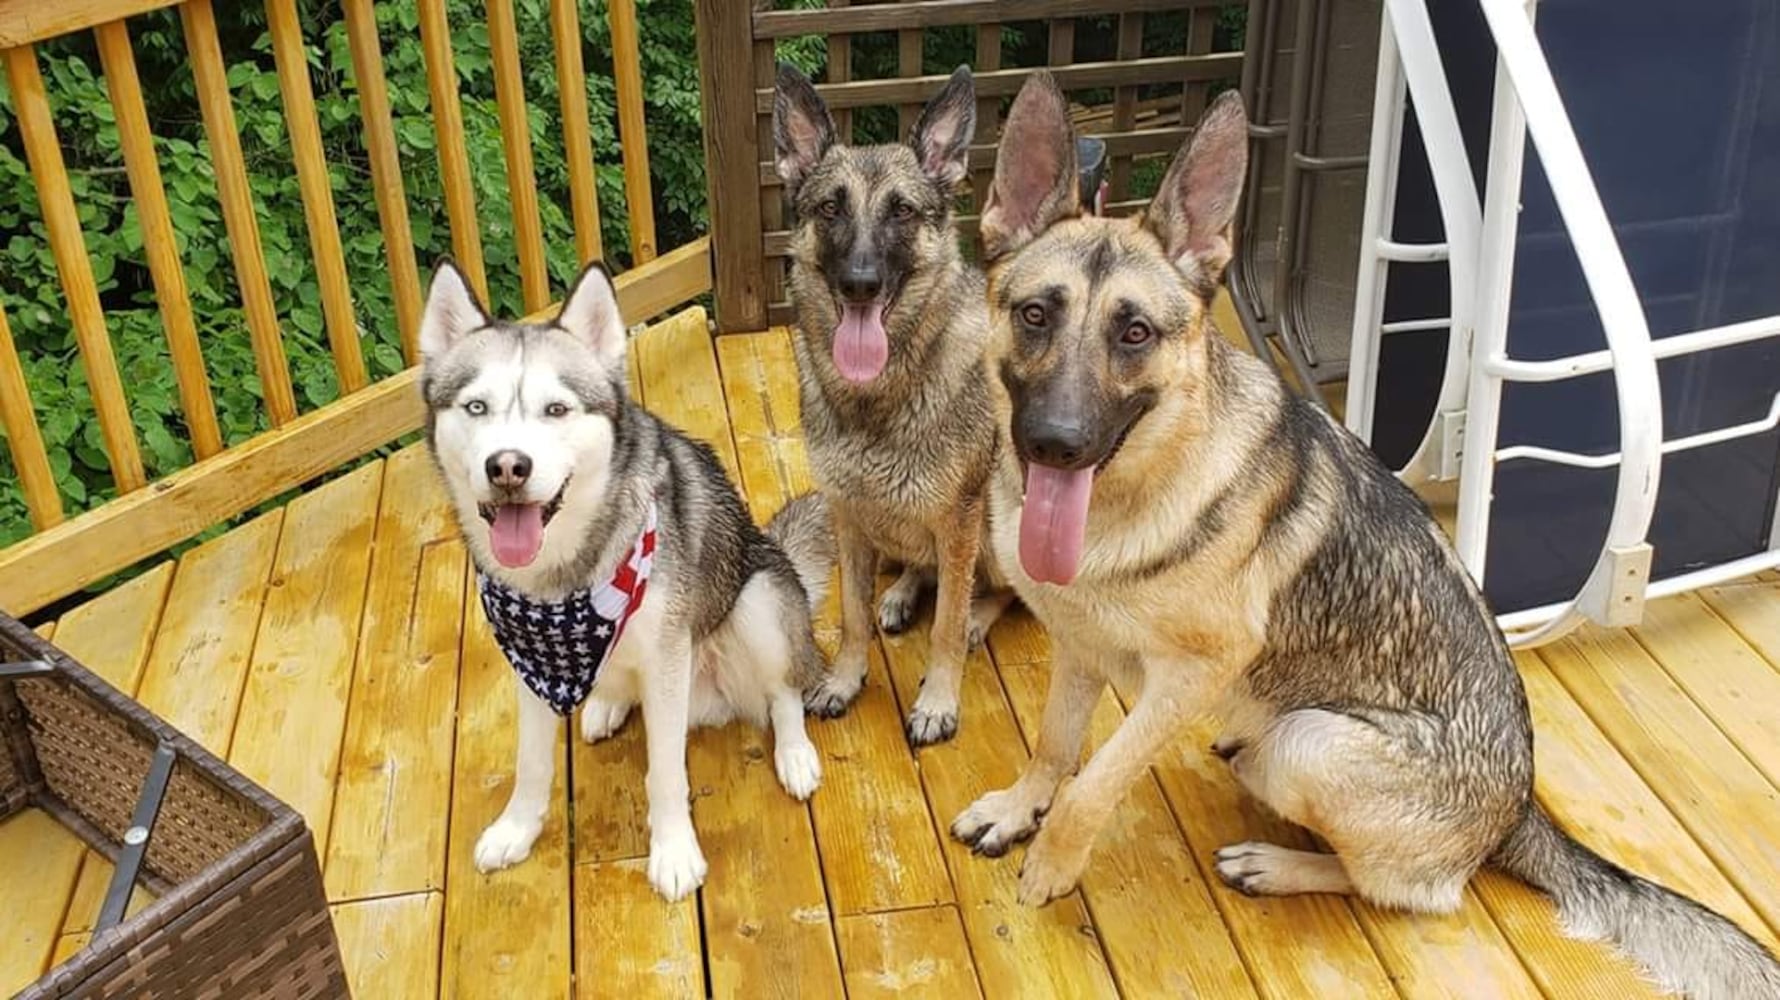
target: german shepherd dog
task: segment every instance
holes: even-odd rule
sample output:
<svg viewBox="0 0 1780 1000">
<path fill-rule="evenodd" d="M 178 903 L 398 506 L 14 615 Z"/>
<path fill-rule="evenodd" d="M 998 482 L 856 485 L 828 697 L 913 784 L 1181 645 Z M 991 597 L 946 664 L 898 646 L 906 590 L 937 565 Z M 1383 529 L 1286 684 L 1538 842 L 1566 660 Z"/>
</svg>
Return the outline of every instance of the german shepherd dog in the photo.
<svg viewBox="0 0 1780 1000">
<path fill-rule="evenodd" d="M 790 248 L 790 288 L 797 312 L 795 349 L 800 375 L 803 428 L 814 476 L 834 510 L 841 572 L 842 642 L 828 681 L 809 702 L 817 715 L 837 712 L 857 695 L 866 673 L 877 559 L 881 554 L 905 567 L 878 607 L 878 625 L 888 634 L 908 628 L 921 590 L 938 579 L 930 662 L 905 728 L 915 746 L 946 740 L 957 731 L 960 673 L 965 657 L 1012 598 L 991 568 L 982 567 L 985 496 L 997 441 L 983 356 L 988 330 L 981 275 L 962 261 L 952 217 L 953 189 L 964 176 L 975 120 L 974 85 L 968 69 L 961 66 L 926 107 L 907 143 L 854 147 L 837 142 L 829 111 L 807 78 L 790 66 L 780 67 L 773 116 L 777 166 L 797 217 Z M 973 601 L 976 581 L 999 588 Z"/>
<path fill-rule="evenodd" d="M 556 718 L 581 703 L 580 732 L 590 744 L 615 733 L 639 702 L 646 736 L 650 883 L 670 901 L 700 886 L 708 869 L 692 825 L 685 752 L 689 728 L 741 719 L 773 728 L 775 771 L 789 795 L 807 800 L 820 782 L 820 759 L 805 730 L 803 694 L 825 674 L 810 622 L 834 564 L 826 503 L 816 494 L 792 500 L 763 531 L 756 526 L 713 452 L 635 405 L 625 390 L 625 334 L 612 284 L 597 263 L 576 280 L 555 320 L 538 324 L 502 322 L 484 312 L 461 273 L 447 261 L 435 273 L 420 332 L 428 444 L 455 507 L 495 637 L 517 672 L 518 730 L 515 784 L 508 805 L 475 844 L 475 865 L 485 873 L 526 859 L 542 827 L 554 778 Z"/>
<path fill-rule="evenodd" d="M 997 417 L 1007 436 L 991 489 L 992 546 L 1017 591 L 1048 628 L 1056 652 L 1041 729 L 1030 764 L 1012 787 L 986 795 L 955 819 L 953 835 L 991 857 L 1035 833 L 1020 875 L 1020 899 L 1039 905 L 1074 888 L 1107 816 L 1158 753 L 1201 713 L 1215 712 L 1225 725 L 1215 747 L 1247 791 L 1283 817 L 1320 835 L 1332 854 L 1251 842 L 1220 849 L 1215 866 L 1223 881 L 1246 894 L 1353 893 L 1380 905 L 1433 912 L 1454 910 L 1472 873 L 1488 864 L 1551 895 L 1568 934 L 1612 941 L 1665 987 L 1704 997 L 1780 997 L 1780 966 L 1759 944 L 1721 916 L 1602 859 L 1561 831 L 1532 797 L 1532 738 L 1526 694 L 1493 616 L 1424 505 L 1351 434 L 1286 389 L 1268 365 L 1231 347 L 1210 325 L 1209 307 L 1231 254 L 1230 228 L 1246 166 L 1246 113 L 1234 93 L 1213 102 L 1141 218 L 1084 217 L 1078 202 L 1073 137 L 1063 96 L 1046 73 L 1025 85 L 1008 114 L 984 219 Z M 1092 710 L 1109 678 L 1135 682 L 1141 691 L 1124 722 L 1072 780 Z"/>
</svg>

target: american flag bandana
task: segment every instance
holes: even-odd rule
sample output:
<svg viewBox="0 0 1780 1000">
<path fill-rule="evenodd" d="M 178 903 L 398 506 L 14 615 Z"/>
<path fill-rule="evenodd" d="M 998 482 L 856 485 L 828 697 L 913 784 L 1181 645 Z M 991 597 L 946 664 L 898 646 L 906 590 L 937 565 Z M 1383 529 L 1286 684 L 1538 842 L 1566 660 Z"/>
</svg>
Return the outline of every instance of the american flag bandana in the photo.
<svg viewBox="0 0 1780 1000">
<path fill-rule="evenodd" d="M 571 593 L 559 602 L 538 601 L 478 571 L 478 582 L 482 604 L 499 646 L 525 685 L 562 715 L 568 715 L 591 691 L 598 673 L 615 648 L 627 622 L 643 602 L 656 544 L 656 507 L 651 500 L 642 534 L 610 580 L 596 587 Z"/>
</svg>

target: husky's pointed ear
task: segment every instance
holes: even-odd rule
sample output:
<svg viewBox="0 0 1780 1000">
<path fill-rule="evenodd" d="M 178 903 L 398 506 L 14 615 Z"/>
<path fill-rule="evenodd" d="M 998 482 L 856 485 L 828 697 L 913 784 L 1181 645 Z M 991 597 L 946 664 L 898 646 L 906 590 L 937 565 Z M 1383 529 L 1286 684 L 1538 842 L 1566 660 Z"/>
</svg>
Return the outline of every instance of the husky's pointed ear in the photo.
<svg viewBox="0 0 1780 1000">
<path fill-rule="evenodd" d="M 938 186 L 948 190 L 964 177 L 967 170 L 968 149 L 975 133 L 976 113 L 974 81 L 968 66 L 959 65 L 943 88 L 930 100 L 910 134 L 909 143 L 915 150 L 923 173 Z"/>
<path fill-rule="evenodd" d="M 466 277 L 451 258 L 441 258 L 435 269 L 419 330 L 418 345 L 423 359 L 436 357 L 444 353 L 465 335 L 490 325 L 491 321 L 479 302 Z"/>
<path fill-rule="evenodd" d="M 626 333 L 613 284 L 603 265 L 597 261 L 589 264 L 572 285 L 555 322 L 557 326 L 587 343 L 604 364 L 615 365 L 622 361 L 626 345 Z"/>
<path fill-rule="evenodd" d="M 1080 214 L 1075 143 L 1064 95 L 1048 72 L 1040 72 L 1028 79 L 1011 105 L 998 147 L 994 176 L 981 218 L 984 259 L 991 262 L 1022 247 L 1059 219 Z"/>
<path fill-rule="evenodd" d="M 1232 227 L 1247 169 L 1248 139 L 1246 112 L 1238 94 L 1232 90 L 1219 96 L 1202 116 L 1188 143 L 1172 164 L 1144 216 L 1144 225 L 1160 239 L 1173 263 L 1196 286 L 1209 294 L 1221 279 L 1232 255 Z"/>
<path fill-rule="evenodd" d="M 776 169 L 791 194 L 820 161 L 834 142 L 834 125 L 827 106 L 806 76 L 789 63 L 779 63 L 774 98 L 773 130 Z"/>
</svg>

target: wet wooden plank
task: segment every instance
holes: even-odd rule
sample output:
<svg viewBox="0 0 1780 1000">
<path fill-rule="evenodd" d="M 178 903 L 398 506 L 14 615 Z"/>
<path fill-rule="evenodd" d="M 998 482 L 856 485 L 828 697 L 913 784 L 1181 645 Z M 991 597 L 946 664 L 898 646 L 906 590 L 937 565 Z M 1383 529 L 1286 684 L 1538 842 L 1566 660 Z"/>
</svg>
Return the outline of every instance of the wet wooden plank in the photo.
<svg viewBox="0 0 1780 1000">
<path fill-rule="evenodd" d="M 841 981 L 815 837 L 808 807 L 792 799 L 779 785 L 773 769 L 771 735 L 740 724 L 693 732 L 689 741 L 688 763 L 695 803 L 693 820 L 710 869 L 701 895 L 713 992 L 722 995 L 744 990 L 827 995 L 839 993 Z M 701 309 L 689 309 L 652 328 L 635 342 L 648 406 L 665 420 L 710 443 L 733 478 L 738 467 L 716 359 Z"/>
<path fill-rule="evenodd" d="M 1081 888 L 1121 989 L 1129 995 L 1177 995 L 1254 996 L 1254 986 L 1215 905 L 1204 876 L 1152 776 L 1141 778 L 1114 810 L 1106 828 L 1100 833 Z M 1027 745 L 1036 743 L 1050 672 L 1048 664 L 996 664 L 1005 690 Z M 1111 736 L 1125 716 L 1110 690 L 1096 708 L 1088 734 L 1089 748 L 1097 748 Z M 1177 947 L 1181 940 L 1192 940 L 1192 948 Z"/>
<path fill-rule="evenodd" d="M 847 994 L 851 1000 L 873 1000 L 911 996 L 976 997 L 981 995 L 959 913 L 952 905 L 840 917 L 835 924 L 845 973 Z"/>
<path fill-rule="evenodd" d="M 1654 793 L 1664 803 L 1771 928 L 1780 927 L 1780 843 L 1770 832 L 1780 828 L 1780 794 L 1628 632 L 1589 628 L 1538 651 L 1546 666 Z"/>
<path fill-rule="evenodd" d="M 1780 787 L 1780 672 L 1696 594 L 1686 594 L 1648 603 L 1642 624 L 1632 629 L 1634 636 L 1769 781 Z M 1740 616 L 1756 631 L 1764 621 L 1746 612 Z M 1775 587 L 1768 596 L 1780 596 Z"/>
<path fill-rule="evenodd" d="M 325 873 L 329 898 L 339 900 L 433 889 L 443 886 L 464 591 L 467 579 L 467 557 L 429 458 L 419 445 L 388 458 L 346 732 L 343 742 Z"/>
<path fill-rule="evenodd" d="M 0 994 L 11 996 L 33 982 L 47 969 L 56 946 L 66 904 L 73 891 L 86 845 L 41 810 L 29 809 L 0 822 L 0 886 L 5 886 L 6 932 L 0 935 Z"/>
<path fill-rule="evenodd" d="M 583 864 L 575 866 L 575 976 L 577 997 L 589 998 L 623 997 L 627 1000 L 674 1000 L 705 995 L 697 901 L 690 898 L 671 904 L 663 902 L 647 882 L 645 861 L 637 860 Z"/>
<path fill-rule="evenodd" d="M 1277 999 L 1310 996 L 1393 996 L 1388 976 L 1346 901 L 1329 896 L 1304 896 L 1285 899 L 1249 899 L 1226 888 L 1211 873 L 1211 857 L 1218 847 L 1252 838 L 1294 846 L 1310 847 L 1303 833 L 1276 819 L 1240 790 L 1225 764 L 1207 752 L 1218 728 L 1212 720 L 1201 721 L 1151 766 L 1157 782 L 1177 821 L 1207 886 L 1249 973 L 1256 993 Z M 1049 637 L 1030 612 L 1015 610 L 995 625 L 988 640 L 994 659 L 1024 720 L 1034 724 L 1042 711 L 1043 683 L 1048 682 Z M 1117 951 L 1120 933 L 1105 929 L 1109 950 Z M 1106 729 L 1108 706 L 1102 705 L 1096 720 L 1097 730 Z M 1091 735 L 1095 746 L 1106 733 L 1098 730 Z M 1093 887 L 1087 897 L 1094 906 Z"/>
<path fill-rule="evenodd" d="M 1072 997 L 1115 996 L 1116 990 L 1098 934 L 1078 891 L 1038 909 L 1017 903 L 1018 858 L 983 859 L 947 835 L 944 846 L 965 929 L 985 996 L 1063 995 Z M 959 733 L 949 742 L 923 749 L 916 760 L 934 816 L 944 825 L 984 793 L 1010 785 L 1018 776 L 1027 753 L 993 667 L 981 650 L 970 655 L 963 668 Z M 912 703 L 925 668 L 927 637 L 919 629 L 883 642 L 893 686 L 902 705 Z"/>
<path fill-rule="evenodd" d="M 433 997 L 438 995 L 439 949 L 443 896 L 435 892 L 419 892 L 336 904 L 330 907 L 349 985 L 355 997 Z"/>
<path fill-rule="evenodd" d="M 824 786 L 810 803 L 830 900 L 838 915 L 925 906 L 954 899 L 935 824 L 922 795 L 915 764 L 903 734 L 902 717 L 888 683 L 880 652 L 874 646 L 866 690 L 843 718 L 810 723 L 811 735 L 823 758 Z M 744 490 L 762 522 L 788 499 L 813 488 L 801 439 L 795 365 L 786 331 L 720 337 L 717 348 Z M 832 636 L 839 620 L 832 615 L 823 623 L 825 635 Z"/>
<path fill-rule="evenodd" d="M 470 997 L 522 996 L 542 998 L 569 996 L 571 983 L 571 896 L 565 775 L 558 773 L 544 827 L 528 858 L 511 868 L 485 875 L 476 869 L 473 850 L 479 835 L 502 811 L 512 790 L 518 733 L 515 698 L 516 675 L 498 648 L 473 586 L 466 589 L 454 776 L 451 793 L 444 942 L 441 973 L 444 995 Z M 567 760 L 559 726 L 555 752 L 559 771 Z"/>
<path fill-rule="evenodd" d="M 337 775 L 383 475 L 383 462 L 374 462 L 296 499 L 286 508 L 277 561 L 272 574 L 240 708 L 230 758 L 235 767 L 303 815 L 315 836 L 318 856 L 325 856 Z M 301 752 L 293 752 L 289 736 L 300 729 L 303 735 Z"/>
<path fill-rule="evenodd" d="M 223 758 L 228 754 L 246 673 L 273 563 L 284 512 L 277 509 L 188 552 L 181 560 L 166 602 L 153 648 L 138 690 L 138 701 L 177 729 Z"/>
<path fill-rule="evenodd" d="M 169 560 L 66 613 L 60 620 L 55 642 L 60 649 L 126 694 L 135 695 L 158 628 L 176 564 Z"/>
</svg>

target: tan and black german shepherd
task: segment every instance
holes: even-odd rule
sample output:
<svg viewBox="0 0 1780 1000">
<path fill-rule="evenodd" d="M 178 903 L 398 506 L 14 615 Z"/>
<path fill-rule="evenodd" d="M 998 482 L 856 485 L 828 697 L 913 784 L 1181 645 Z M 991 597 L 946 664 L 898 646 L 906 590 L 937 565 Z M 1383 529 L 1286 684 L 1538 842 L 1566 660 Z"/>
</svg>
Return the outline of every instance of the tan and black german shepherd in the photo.
<svg viewBox="0 0 1780 1000">
<path fill-rule="evenodd" d="M 880 604 L 877 622 L 889 634 L 908 628 L 921 590 L 938 580 L 930 663 L 906 724 L 910 741 L 919 746 L 948 739 L 957 731 L 960 673 L 966 655 L 1012 598 L 1003 587 L 972 602 L 975 583 L 998 584 L 993 572 L 979 571 L 986 489 L 997 441 L 983 356 L 988 328 L 981 275 L 962 260 L 951 210 L 955 185 L 963 179 L 975 122 L 975 92 L 969 69 L 961 67 L 926 107 L 907 143 L 855 147 L 837 141 L 829 112 L 809 80 L 786 65 L 778 73 L 774 120 L 777 170 L 786 184 L 796 217 L 790 248 L 790 288 L 797 312 L 795 349 L 800 375 L 803 430 L 814 475 L 834 511 L 840 555 L 843 640 L 828 680 L 808 701 L 817 714 L 836 713 L 857 695 L 866 673 L 877 559 L 881 555 L 905 567 Z"/>
<path fill-rule="evenodd" d="M 1282 816 L 1319 834 L 1332 854 L 1245 842 L 1219 850 L 1215 867 L 1225 882 L 1248 894 L 1353 893 L 1381 905 L 1434 912 L 1457 908 L 1465 884 L 1481 866 L 1493 866 L 1550 894 L 1570 935 L 1613 941 L 1664 986 L 1702 997 L 1780 997 L 1780 966 L 1759 944 L 1721 916 L 1602 859 L 1561 831 L 1532 797 L 1532 735 L 1525 691 L 1490 611 L 1423 504 L 1358 441 L 1321 411 L 1290 394 L 1266 364 L 1229 346 L 1211 327 L 1208 309 L 1231 254 L 1230 227 L 1246 165 L 1246 114 L 1233 93 L 1212 104 L 1141 218 L 1084 217 L 1078 204 L 1073 138 L 1062 93 L 1044 73 L 1025 85 L 1008 114 L 984 221 L 997 416 L 1007 435 L 991 489 L 992 544 L 1005 573 L 1051 633 L 1055 661 L 1034 758 L 1015 784 L 980 799 L 953 822 L 953 835 L 991 856 L 1036 833 L 1021 870 L 1020 898 L 1039 905 L 1075 887 L 1105 820 L 1157 753 L 1202 713 L 1217 713 L 1225 727 L 1216 746 L 1246 790 Z M 1126 678 L 1142 691 L 1125 721 L 1073 779 L 1090 714 L 1109 678 Z"/>
</svg>

